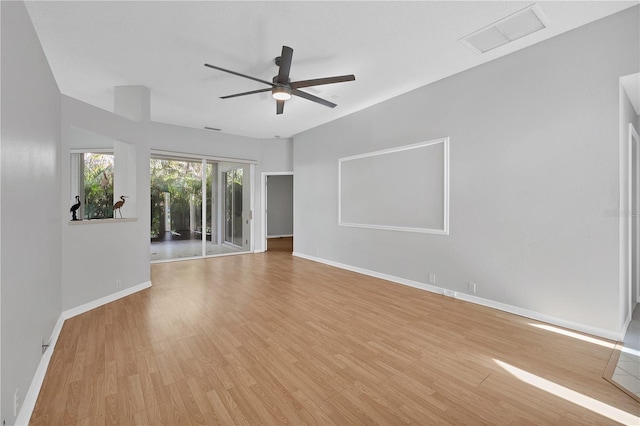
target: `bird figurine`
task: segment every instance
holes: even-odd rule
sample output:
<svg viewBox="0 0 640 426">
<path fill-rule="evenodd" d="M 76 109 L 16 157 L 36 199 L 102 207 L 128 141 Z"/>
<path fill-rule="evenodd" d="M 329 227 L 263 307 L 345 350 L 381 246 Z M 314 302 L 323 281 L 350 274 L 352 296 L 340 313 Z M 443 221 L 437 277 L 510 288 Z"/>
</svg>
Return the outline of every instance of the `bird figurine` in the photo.
<svg viewBox="0 0 640 426">
<path fill-rule="evenodd" d="M 125 202 L 125 198 L 129 198 L 126 196 L 120 196 L 120 201 L 118 201 L 114 204 L 113 208 L 114 212 L 114 218 L 116 218 L 116 214 L 115 213 L 116 210 L 121 213 L 120 214 L 121 218 L 122 218 L 121 208 L 124 204 Z"/>
<path fill-rule="evenodd" d="M 71 206 L 70 211 L 72 214 L 72 221 L 76 221 L 78 220 L 77 215 L 77 211 L 80 207 L 81 205 L 80 198 L 77 194 L 75 197 L 76 201 L 76 203 Z"/>
</svg>

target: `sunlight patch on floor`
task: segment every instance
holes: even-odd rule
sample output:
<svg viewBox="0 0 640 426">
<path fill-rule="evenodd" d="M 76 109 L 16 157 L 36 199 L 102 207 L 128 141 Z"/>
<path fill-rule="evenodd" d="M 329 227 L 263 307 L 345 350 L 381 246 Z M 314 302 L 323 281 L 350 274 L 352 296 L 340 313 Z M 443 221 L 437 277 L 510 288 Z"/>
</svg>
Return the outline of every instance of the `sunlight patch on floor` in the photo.
<svg viewBox="0 0 640 426">
<path fill-rule="evenodd" d="M 598 414 L 626 425 L 636 425 L 640 424 L 640 417 L 629 413 L 590 397 L 523 370 L 504 362 L 494 359 L 497 364 L 506 371 L 518 379 L 537 388 L 570 402 L 585 408 Z"/>
<path fill-rule="evenodd" d="M 605 347 L 611 349 L 615 349 L 615 343 L 610 342 L 592 337 L 585 335 L 573 332 L 546 324 L 529 323 L 531 326 L 552 332 L 584 341 L 590 343 Z"/>
</svg>

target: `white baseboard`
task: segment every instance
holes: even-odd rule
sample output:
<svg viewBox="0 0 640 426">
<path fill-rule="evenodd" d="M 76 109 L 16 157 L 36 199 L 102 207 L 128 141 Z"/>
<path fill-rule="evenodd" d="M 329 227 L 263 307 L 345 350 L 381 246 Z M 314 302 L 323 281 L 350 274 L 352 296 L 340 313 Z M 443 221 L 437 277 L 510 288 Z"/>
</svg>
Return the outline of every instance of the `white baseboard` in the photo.
<svg viewBox="0 0 640 426">
<path fill-rule="evenodd" d="M 296 252 L 292 252 L 294 256 L 321 263 L 369 276 L 382 279 L 412 287 L 440 294 L 444 294 L 444 288 L 439 287 L 424 283 L 398 277 L 374 271 L 337 262 L 321 258 L 319 258 Z"/>
<path fill-rule="evenodd" d="M 278 238 L 293 237 L 293 234 L 285 234 L 281 235 L 267 235 L 266 239 Z"/>
<path fill-rule="evenodd" d="M 111 294 L 68 310 L 63 311 L 61 315 L 65 320 L 86 312 L 114 301 L 148 288 L 152 286 L 151 281 L 145 282 Z"/>
<path fill-rule="evenodd" d="M 21 407 L 15 422 L 16 426 L 28 425 L 34 408 L 51 359 L 53 352 L 64 323 L 64 319 L 61 314 L 55 325 L 48 343 L 48 347 L 42 356 L 30 385 L 25 396 Z"/>
<path fill-rule="evenodd" d="M 79 306 L 62 312 L 59 317 L 55 325 L 48 343 L 49 345 L 43 354 L 40 361 L 25 397 L 15 422 L 16 426 L 28 425 L 37 401 L 51 358 L 64 323 L 68 319 L 106 304 L 143 290 L 152 286 L 151 281 L 145 282 Z"/>
<path fill-rule="evenodd" d="M 296 252 L 293 252 L 294 256 L 340 268 L 365 275 L 424 290 L 444 295 L 446 290 L 447 295 L 464 301 L 488 307 L 561 327 L 604 338 L 617 341 L 623 340 L 626 327 L 617 332 L 609 330 L 597 328 L 555 317 L 534 311 L 511 305 L 439 287 L 366 269 L 345 264 Z"/>
<path fill-rule="evenodd" d="M 481 305 L 521 316 L 565 328 L 615 341 L 622 341 L 624 338 L 625 326 L 623 331 L 617 332 L 590 326 L 556 317 L 519 307 L 463 293 L 456 292 L 456 298 L 465 301 Z"/>
</svg>

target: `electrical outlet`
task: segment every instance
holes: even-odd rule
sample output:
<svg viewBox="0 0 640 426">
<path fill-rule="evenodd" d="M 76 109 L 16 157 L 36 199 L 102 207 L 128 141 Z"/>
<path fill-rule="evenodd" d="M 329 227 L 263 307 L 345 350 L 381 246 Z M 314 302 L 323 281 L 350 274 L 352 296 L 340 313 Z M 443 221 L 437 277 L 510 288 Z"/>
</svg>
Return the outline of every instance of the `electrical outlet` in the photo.
<svg viewBox="0 0 640 426">
<path fill-rule="evenodd" d="M 434 273 L 430 273 L 429 276 L 429 283 L 434 284 L 436 283 L 436 274 Z"/>
<path fill-rule="evenodd" d="M 117 289 L 121 288 L 121 280 L 116 280 L 116 287 Z"/>
<path fill-rule="evenodd" d="M 14 411 L 13 415 L 16 416 L 17 416 L 18 412 L 19 402 L 19 388 L 16 388 L 16 390 L 14 396 Z"/>
<path fill-rule="evenodd" d="M 476 283 L 472 282 L 469 282 L 468 286 L 469 290 L 469 293 L 474 294 L 476 293 Z"/>
</svg>

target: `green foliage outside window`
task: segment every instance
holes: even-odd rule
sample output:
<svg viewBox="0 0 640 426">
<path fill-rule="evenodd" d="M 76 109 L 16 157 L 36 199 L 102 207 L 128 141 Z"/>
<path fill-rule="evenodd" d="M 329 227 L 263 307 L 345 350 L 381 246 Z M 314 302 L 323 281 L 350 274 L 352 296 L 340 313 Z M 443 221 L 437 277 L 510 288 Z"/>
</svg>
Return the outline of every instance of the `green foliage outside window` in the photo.
<svg viewBox="0 0 640 426">
<path fill-rule="evenodd" d="M 150 166 L 151 212 L 151 238 L 156 238 L 167 231 L 180 232 L 188 232 L 190 227 L 190 202 L 194 203 L 196 214 L 196 230 L 201 232 L 202 186 L 202 163 L 160 159 L 151 159 Z M 169 193 L 170 203 L 171 229 L 165 229 L 164 219 L 165 193 Z"/>
<path fill-rule="evenodd" d="M 111 154 L 89 153 L 84 153 L 84 215 L 85 219 L 98 219 L 113 218 L 113 168 L 114 156 Z"/>
</svg>

